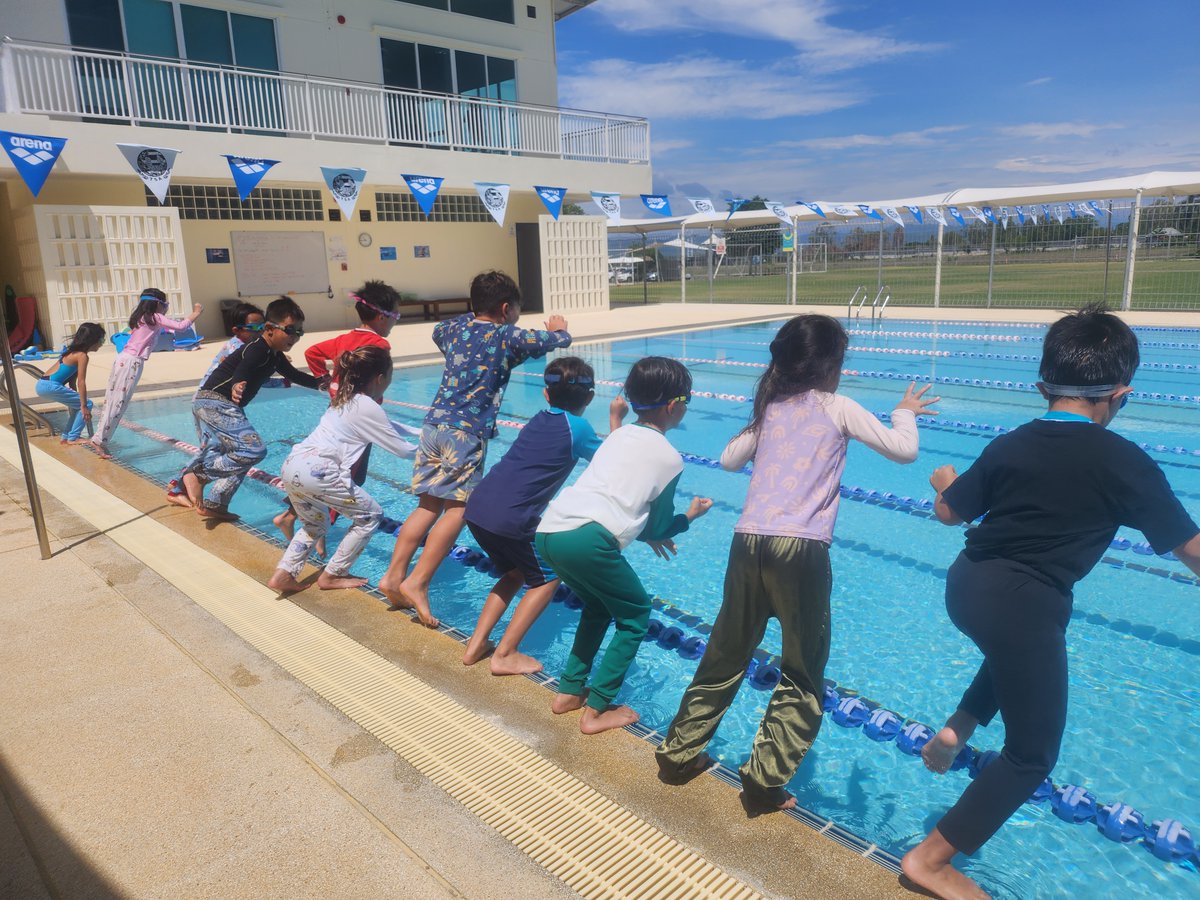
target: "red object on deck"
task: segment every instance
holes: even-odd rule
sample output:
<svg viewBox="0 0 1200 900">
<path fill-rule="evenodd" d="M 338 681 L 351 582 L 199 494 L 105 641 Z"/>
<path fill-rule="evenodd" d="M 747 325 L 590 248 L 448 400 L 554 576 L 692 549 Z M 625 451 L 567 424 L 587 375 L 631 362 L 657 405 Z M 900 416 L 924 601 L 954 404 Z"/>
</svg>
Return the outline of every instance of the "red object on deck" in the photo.
<svg viewBox="0 0 1200 900">
<path fill-rule="evenodd" d="M 28 346 L 36 326 L 37 308 L 36 297 L 16 297 L 16 322 L 9 332 L 9 341 L 12 352 L 16 353 Z"/>
</svg>

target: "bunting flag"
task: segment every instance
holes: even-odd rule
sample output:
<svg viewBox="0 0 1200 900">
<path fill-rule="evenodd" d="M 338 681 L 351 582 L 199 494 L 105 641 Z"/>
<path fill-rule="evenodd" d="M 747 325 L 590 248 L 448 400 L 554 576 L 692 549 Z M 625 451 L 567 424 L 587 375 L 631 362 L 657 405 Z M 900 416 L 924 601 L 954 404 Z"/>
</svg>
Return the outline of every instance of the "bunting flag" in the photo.
<svg viewBox="0 0 1200 900">
<path fill-rule="evenodd" d="M 923 217 L 922 212 L 919 206 L 905 206 L 906 210 L 912 215 L 918 224 L 923 224 Z"/>
<path fill-rule="evenodd" d="M 1078 211 L 1090 217 L 1097 218 L 1097 211 L 1090 205 L 1091 201 L 1084 203 L 1080 203 L 1078 207 Z"/>
<path fill-rule="evenodd" d="M 714 204 L 710 198 L 694 198 L 688 197 L 688 201 L 693 207 L 696 213 L 701 214 L 711 214 L 715 212 Z"/>
<path fill-rule="evenodd" d="M 1088 201 L 1087 204 L 1097 215 L 1099 217 L 1107 214 L 1106 210 L 1095 201 Z"/>
<path fill-rule="evenodd" d="M 1069 218 L 1077 218 L 1076 208 L 1073 202 L 1068 202 L 1066 205 L 1069 212 Z"/>
<path fill-rule="evenodd" d="M 132 144 L 117 143 L 118 148 L 138 175 L 155 196 L 160 204 L 164 204 L 173 170 L 174 161 L 181 151 L 174 149 Z"/>
<path fill-rule="evenodd" d="M 1060 225 L 1064 223 L 1065 217 L 1065 213 L 1062 205 L 1057 205 L 1054 209 L 1054 214 L 1056 218 Z"/>
<path fill-rule="evenodd" d="M 46 136 L 0 131 L 0 141 L 20 176 L 35 197 L 39 194 L 68 139 Z"/>
<path fill-rule="evenodd" d="M 1002 226 L 1006 231 L 1011 217 L 1010 209 L 1006 206 L 1001 206 L 1000 210 L 1001 222 Z"/>
<path fill-rule="evenodd" d="M 884 214 L 897 223 L 901 228 L 905 227 L 905 224 L 898 210 L 894 207 L 889 206 L 883 208 Z"/>
<path fill-rule="evenodd" d="M 1045 221 L 1049 224 L 1052 214 L 1049 206 L 1043 203 L 1041 206 Z"/>
<path fill-rule="evenodd" d="M 967 207 L 968 212 L 981 222 L 987 223 L 987 219 L 982 210 L 978 207 L 972 206 Z"/>
<path fill-rule="evenodd" d="M 1034 225 L 1038 225 L 1038 214 L 1037 210 L 1035 206 L 1031 204 L 1029 208 L 1029 215 Z"/>
<path fill-rule="evenodd" d="M 366 172 L 364 169 L 351 167 L 342 168 L 321 166 L 321 171 L 328 187 L 333 197 L 340 208 L 345 219 L 349 221 L 352 217 Z"/>
<path fill-rule="evenodd" d="M 243 157 L 227 154 L 222 154 L 227 160 L 241 201 L 245 202 L 271 168 L 280 161 L 276 160 Z"/>
<path fill-rule="evenodd" d="M 503 228 L 510 194 L 510 185 L 502 183 L 474 182 L 481 201 L 499 227 Z"/>
<path fill-rule="evenodd" d="M 789 229 L 791 229 L 793 222 L 790 214 L 789 214 L 785 205 L 777 202 L 767 202 L 766 207 L 771 212 Z"/>
<path fill-rule="evenodd" d="M 831 207 L 836 214 L 845 218 L 850 218 L 857 217 L 859 214 L 858 210 L 852 207 L 845 205 L 839 204 Z"/>
<path fill-rule="evenodd" d="M 559 218 L 563 204 L 567 188 L 561 187 L 538 186 L 534 185 L 534 190 L 555 220 Z"/>
<path fill-rule="evenodd" d="M 948 206 L 947 209 L 952 217 L 957 221 L 960 226 L 965 226 L 965 221 L 963 217 L 956 206 Z"/>
<path fill-rule="evenodd" d="M 672 216 L 669 200 L 667 195 L 663 194 L 656 195 L 652 194 L 641 194 L 641 200 L 648 210 L 668 217 Z"/>
<path fill-rule="evenodd" d="M 619 193 L 593 191 L 591 194 L 592 199 L 613 224 L 619 224 L 621 219 L 621 199 Z"/>
<path fill-rule="evenodd" d="M 826 215 L 818 203 L 813 202 L 797 201 L 802 205 L 806 207 L 820 217 L 820 218 L 825 219 Z"/>
<path fill-rule="evenodd" d="M 996 220 L 992 206 L 983 206 L 982 211 L 986 221 L 992 224 L 996 224 Z"/>
<path fill-rule="evenodd" d="M 949 226 L 942 211 L 939 207 L 926 207 L 926 212 L 937 222 L 944 227 Z"/>
<path fill-rule="evenodd" d="M 431 214 L 434 204 L 443 181 L 443 177 L 406 174 L 401 175 L 426 218 Z"/>
<path fill-rule="evenodd" d="M 746 200 L 742 198 L 735 198 L 729 201 L 729 210 L 725 221 L 728 222 L 734 213 L 736 212 L 745 204 Z"/>
<path fill-rule="evenodd" d="M 1014 209 L 1017 215 L 1019 224 L 1024 226 L 1025 220 L 1025 212 L 1024 207 L 1020 205 L 1016 205 Z"/>
<path fill-rule="evenodd" d="M 869 204 L 856 204 L 863 215 L 882 222 L 882 216 Z"/>
</svg>

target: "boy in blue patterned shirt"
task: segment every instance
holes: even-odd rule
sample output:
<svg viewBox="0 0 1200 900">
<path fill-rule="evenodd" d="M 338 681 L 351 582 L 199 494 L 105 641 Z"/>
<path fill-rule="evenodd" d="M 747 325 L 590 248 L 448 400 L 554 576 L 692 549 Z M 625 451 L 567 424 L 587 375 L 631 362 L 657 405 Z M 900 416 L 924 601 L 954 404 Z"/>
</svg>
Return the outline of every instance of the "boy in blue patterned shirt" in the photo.
<svg viewBox="0 0 1200 900">
<path fill-rule="evenodd" d="M 492 271 L 475 276 L 470 291 L 472 312 L 437 324 L 432 338 L 446 358 L 446 367 L 430 412 L 426 416 L 413 470 L 413 490 L 420 504 L 407 518 L 398 535 L 392 559 L 378 586 L 394 608 L 415 608 L 422 624 L 433 628 L 439 623 L 430 610 L 428 590 L 433 574 L 449 552 L 462 529 L 465 503 L 482 476 L 488 441 L 496 435 L 496 419 L 512 368 L 530 358 L 540 358 L 551 350 L 571 345 L 566 319 L 557 315 L 549 316 L 545 330 L 528 330 L 515 327 L 520 314 L 520 291 L 514 281 L 504 273 Z M 408 567 L 421 541 L 425 541 L 422 555 L 407 578 Z"/>
</svg>

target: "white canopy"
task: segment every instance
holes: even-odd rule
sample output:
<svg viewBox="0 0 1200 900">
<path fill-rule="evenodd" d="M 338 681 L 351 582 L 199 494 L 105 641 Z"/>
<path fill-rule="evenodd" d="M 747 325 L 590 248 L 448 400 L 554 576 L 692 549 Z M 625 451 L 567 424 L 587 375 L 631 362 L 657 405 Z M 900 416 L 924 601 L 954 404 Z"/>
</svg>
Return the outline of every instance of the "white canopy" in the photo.
<svg viewBox="0 0 1200 900">
<path fill-rule="evenodd" d="M 622 265 L 643 263 L 644 259 L 640 257 L 624 256 L 619 256 L 608 259 L 609 265 L 618 264 Z"/>
<path fill-rule="evenodd" d="M 686 241 L 676 238 L 659 244 L 656 246 L 664 247 L 681 248 L 689 250 L 693 250 L 704 251 L 709 249 L 707 246 Z"/>
</svg>

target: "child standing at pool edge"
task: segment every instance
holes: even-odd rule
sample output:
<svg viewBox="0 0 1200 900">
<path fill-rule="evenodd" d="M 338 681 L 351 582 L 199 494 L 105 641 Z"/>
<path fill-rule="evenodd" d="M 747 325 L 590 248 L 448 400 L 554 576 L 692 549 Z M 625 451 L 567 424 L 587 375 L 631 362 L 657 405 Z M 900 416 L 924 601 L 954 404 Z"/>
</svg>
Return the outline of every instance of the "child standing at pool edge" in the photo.
<svg viewBox="0 0 1200 900">
<path fill-rule="evenodd" d="M 571 342 L 566 320 L 557 314 L 549 317 L 544 331 L 516 328 L 520 312 L 520 292 L 515 282 L 505 273 L 490 271 L 476 276 L 470 285 L 471 313 L 438 323 L 432 338 L 446 358 L 446 368 L 423 429 L 413 468 L 413 489 L 419 499 L 418 507 L 408 516 L 399 533 L 389 567 L 378 586 L 395 608 L 414 608 L 422 624 L 433 628 L 439 623 L 430 610 L 428 588 L 435 571 L 448 554 L 462 529 L 465 503 L 482 476 L 488 441 L 497 434 L 496 419 L 512 368 L 530 358 L 540 358 L 553 349 L 567 347 Z M 423 539 L 425 548 L 410 574 L 407 568 Z"/>
<path fill-rule="evenodd" d="M 691 397 L 692 379 L 689 370 L 675 359 L 648 356 L 634 364 L 624 384 L 624 394 L 638 415 L 637 422 L 611 432 L 578 480 L 551 502 L 536 532 L 537 551 L 582 601 L 581 618 L 551 711 L 559 715 L 583 707 L 579 730 L 589 735 L 635 723 L 639 715 L 627 706 L 612 706 L 647 629 L 652 600 L 621 551 L 636 539 L 647 542 L 658 556 L 667 560 L 677 552 L 672 537 L 688 530 L 690 523 L 711 509 L 712 499 L 694 497 L 685 514 L 674 513 L 674 496 L 684 462 L 664 434 L 682 423 Z M 616 628 L 598 668 L 592 673 L 593 663 L 611 622 Z"/>
<path fill-rule="evenodd" d="M 1131 395 L 1130 383 L 1139 364 L 1138 339 L 1124 322 L 1095 305 L 1060 319 L 1045 334 L 1038 387 L 1050 406 L 1047 414 L 994 439 L 961 477 L 948 465 L 936 469 L 930 480 L 937 493 L 935 515 L 952 527 L 986 514 L 981 524 L 967 532 L 966 544 L 946 578 L 946 607 L 951 620 L 983 652 L 983 662 L 955 711 L 922 752 L 927 768 L 945 773 L 979 724 L 987 725 L 999 711 L 1005 726 L 1005 744 L 998 758 L 984 768 L 926 838 L 902 858 L 902 869 L 913 882 L 947 899 L 987 897 L 978 884 L 952 866 L 954 855 L 975 853 L 1034 792 L 1055 766 L 1066 721 L 1068 678 L 1065 632 L 1072 612 L 1072 587 L 1098 563 L 1121 524 L 1142 530 L 1156 554 L 1171 550 L 1192 571 L 1200 574 L 1200 530 L 1174 495 L 1159 466 L 1139 447 L 1106 429 Z"/>
<path fill-rule="evenodd" d="M 37 383 L 36 392 L 38 397 L 63 403 L 67 408 L 69 416 L 68 425 L 62 434 L 61 444 L 77 444 L 85 425 L 92 419 L 92 402 L 87 396 L 86 380 L 89 354 L 97 350 L 105 341 L 105 329 L 97 323 L 85 322 L 80 325 L 67 348 L 63 351 L 58 361 Z"/>
<path fill-rule="evenodd" d="M 814 741 L 822 721 L 823 678 L 830 647 L 830 599 L 832 584 L 829 550 L 839 505 L 839 488 L 849 441 L 854 438 L 894 462 L 912 463 L 918 454 L 917 414 L 935 414 L 927 408 L 940 398 L 922 399 L 929 388 L 910 386 L 892 414 L 891 429 L 854 401 L 837 393 L 848 338 L 841 324 L 826 315 L 801 315 L 787 321 L 770 344 L 771 360 L 757 387 L 750 424 L 729 442 L 720 460 L 723 468 L 736 472 L 753 458 L 754 468 L 744 508 L 735 530 L 725 578 L 723 602 L 695 675 L 656 755 L 662 781 L 681 785 L 713 764 L 704 750 L 735 697 L 770 617 L 778 619 L 782 632 L 782 677 L 766 708 L 749 760 L 740 769 L 743 803 L 751 815 L 794 807 L 796 799 L 785 789 Z"/>
</svg>

